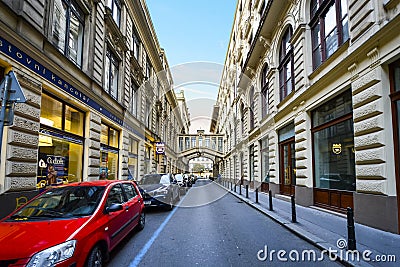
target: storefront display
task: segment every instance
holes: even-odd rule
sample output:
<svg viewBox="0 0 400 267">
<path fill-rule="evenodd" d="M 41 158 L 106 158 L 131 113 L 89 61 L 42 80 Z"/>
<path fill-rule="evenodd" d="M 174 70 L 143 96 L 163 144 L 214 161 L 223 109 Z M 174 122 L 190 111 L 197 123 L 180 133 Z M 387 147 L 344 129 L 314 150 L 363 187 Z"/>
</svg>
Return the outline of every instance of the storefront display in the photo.
<svg viewBox="0 0 400 267">
<path fill-rule="evenodd" d="M 82 173 L 83 165 L 82 161 L 83 155 L 83 147 L 84 141 L 83 137 L 84 127 L 84 113 L 63 102 L 52 95 L 44 93 L 42 96 L 42 106 L 40 120 L 41 124 L 40 126 L 39 143 L 38 164 L 37 187 L 42 188 L 48 185 L 66 184 L 72 182 L 82 181 Z"/>
<path fill-rule="evenodd" d="M 106 179 L 113 180 L 118 179 L 118 171 L 119 149 L 119 131 L 105 124 L 102 124 L 101 133 L 100 161 L 100 172 L 99 179 Z"/>
</svg>

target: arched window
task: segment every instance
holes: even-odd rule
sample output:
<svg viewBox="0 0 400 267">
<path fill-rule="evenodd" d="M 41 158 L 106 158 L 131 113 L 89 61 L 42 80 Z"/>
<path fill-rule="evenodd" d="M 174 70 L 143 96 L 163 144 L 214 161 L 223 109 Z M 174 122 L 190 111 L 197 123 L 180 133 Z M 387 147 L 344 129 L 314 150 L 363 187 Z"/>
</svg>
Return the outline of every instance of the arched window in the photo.
<svg viewBox="0 0 400 267">
<path fill-rule="evenodd" d="M 292 34 L 292 28 L 288 27 L 283 36 L 280 47 L 279 56 L 279 69 L 280 91 L 280 99 L 281 101 L 287 97 L 290 93 L 294 91 L 294 75 L 293 71 L 294 67 L 294 63 L 293 50 L 290 41 Z"/>
<path fill-rule="evenodd" d="M 268 92 L 268 81 L 267 74 L 269 69 L 267 64 L 266 63 L 262 71 L 261 78 L 261 89 L 262 99 L 261 97 L 262 104 L 261 102 L 262 110 L 262 117 L 264 118 L 268 113 L 268 97 L 269 99 Z"/>
<path fill-rule="evenodd" d="M 347 0 L 312 0 L 310 4 L 310 11 L 311 19 L 310 24 L 312 36 L 312 45 L 313 67 L 315 69 L 319 66 L 328 58 L 345 42 L 349 39 L 347 7 Z"/>
<path fill-rule="evenodd" d="M 251 86 L 249 94 L 249 104 L 250 102 L 249 110 L 249 114 L 250 118 L 249 119 L 249 123 L 250 131 L 254 129 L 255 124 L 254 123 L 254 111 L 255 107 L 254 94 L 254 86 Z"/>
</svg>

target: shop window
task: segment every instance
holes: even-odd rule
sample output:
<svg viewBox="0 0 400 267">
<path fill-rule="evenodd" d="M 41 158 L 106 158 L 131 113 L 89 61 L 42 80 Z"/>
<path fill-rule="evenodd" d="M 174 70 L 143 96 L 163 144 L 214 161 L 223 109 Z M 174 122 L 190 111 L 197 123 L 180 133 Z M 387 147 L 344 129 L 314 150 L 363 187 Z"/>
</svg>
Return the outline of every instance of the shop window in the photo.
<svg viewBox="0 0 400 267">
<path fill-rule="evenodd" d="M 395 151 L 394 150 L 395 156 L 395 161 L 396 163 L 395 168 L 397 179 L 397 184 L 400 184 L 400 163 L 399 165 L 400 159 L 400 59 L 390 65 L 390 76 L 391 92 L 390 97 L 392 102 L 393 124 L 393 131 Z M 397 187 L 398 195 L 400 194 L 400 186 Z M 399 196 L 398 200 L 400 204 L 400 197 Z"/>
<path fill-rule="evenodd" d="M 145 154 L 144 165 L 144 169 L 145 173 L 150 173 L 151 163 L 150 165 L 151 159 L 151 150 L 152 150 L 150 146 L 146 146 L 145 149 Z"/>
<path fill-rule="evenodd" d="M 355 191 L 355 164 L 354 141 L 354 135 L 352 113 L 352 98 L 350 90 L 321 106 L 312 112 L 312 123 L 314 162 L 315 188 L 340 190 Z"/>
<path fill-rule="evenodd" d="M 312 46 L 313 68 L 315 69 L 323 63 L 327 59 L 345 42 L 349 39 L 348 19 L 347 12 L 347 0 L 311 0 L 310 7 L 311 19 L 310 23 L 312 38 Z"/>
<path fill-rule="evenodd" d="M 265 138 L 260 141 L 261 148 L 260 146 L 261 154 L 261 164 L 262 178 L 262 182 L 264 182 L 268 183 L 269 181 L 269 145 L 268 138 Z"/>
<path fill-rule="evenodd" d="M 84 130 L 84 112 L 81 111 L 57 99 L 50 95 L 42 94 L 41 107 L 40 121 L 41 125 L 47 126 L 53 128 L 60 130 L 65 131 L 72 134 L 83 136 Z"/>
<path fill-rule="evenodd" d="M 255 152 L 254 145 L 250 145 L 249 152 L 249 180 L 250 182 L 254 180 L 255 163 L 254 152 Z"/>
<path fill-rule="evenodd" d="M 282 39 L 280 46 L 279 57 L 279 71 L 280 93 L 280 101 L 284 100 L 290 93 L 294 91 L 294 61 L 293 50 L 290 41 L 292 34 L 292 28 L 288 27 L 285 32 Z"/>
<path fill-rule="evenodd" d="M 84 15 L 77 4 L 72 0 L 54 0 L 54 9 L 52 41 L 55 46 L 68 58 L 72 61 L 78 66 L 81 67 L 82 63 L 83 39 L 84 35 Z"/>
<path fill-rule="evenodd" d="M 38 187 L 55 184 L 60 184 L 79 181 L 82 181 L 82 166 L 84 135 L 84 112 L 80 111 L 48 94 L 42 94 L 40 121 L 39 146 L 38 165 Z"/>
<path fill-rule="evenodd" d="M 5 68 L 4 68 L 0 66 L 0 81 L 2 81 L 4 79 L 5 75 Z"/>
<path fill-rule="evenodd" d="M 128 161 L 128 179 L 133 180 L 137 180 L 138 174 L 137 175 L 138 165 L 138 141 L 132 137 L 129 138 Z"/>
<path fill-rule="evenodd" d="M 116 56 L 109 50 L 108 51 L 107 49 L 104 72 L 105 70 L 105 81 L 104 90 L 112 97 L 117 100 L 118 100 L 118 88 L 119 66 L 119 62 Z"/>
<path fill-rule="evenodd" d="M 105 124 L 101 124 L 101 133 L 100 140 L 101 144 L 100 148 L 101 150 L 100 175 L 100 179 L 106 179 L 113 180 L 118 179 L 118 172 L 119 150 L 119 131 Z"/>
<path fill-rule="evenodd" d="M 118 27 L 120 27 L 121 16 L 121 12 L 122 6 L 120 0 L 107 0 L 107 6 L 111 11 L 112 16 L 114 20 Z"/>
</svg>

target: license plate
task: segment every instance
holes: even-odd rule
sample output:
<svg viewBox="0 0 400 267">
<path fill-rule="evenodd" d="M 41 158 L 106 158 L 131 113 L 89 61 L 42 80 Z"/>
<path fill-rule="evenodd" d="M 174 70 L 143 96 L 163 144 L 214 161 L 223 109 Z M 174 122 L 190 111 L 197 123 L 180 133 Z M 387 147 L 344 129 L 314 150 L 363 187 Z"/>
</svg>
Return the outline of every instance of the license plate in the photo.
<svg viewBox="0 0 400 267">
<path fill-rule="evenodd" d="M 151 203 L 151 201 L 144 201 L 145 206 L 146 205 L 150 205 Z"/>
</svg>

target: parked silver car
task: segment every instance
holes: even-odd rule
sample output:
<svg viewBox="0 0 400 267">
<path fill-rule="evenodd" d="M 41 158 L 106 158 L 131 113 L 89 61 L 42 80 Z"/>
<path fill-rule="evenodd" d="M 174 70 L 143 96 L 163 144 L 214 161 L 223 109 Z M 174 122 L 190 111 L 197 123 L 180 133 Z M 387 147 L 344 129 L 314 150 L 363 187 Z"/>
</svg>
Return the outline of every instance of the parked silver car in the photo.
<svg viewBox="0 0 400 267">
<path fill-rule="evenodd" d="M 143 178 L 138 182 L 139 188 L 142 194 L 144 201 L 145 207 L 156 206 L 161 206 L 167 208 L 168 210 L 172 210 L 173 206 L 179 201 L 180 197 L 180 187 L 178 183 L 173 174 L 169 173 L 163 174 L 145 174 Z"/>
</svg>

